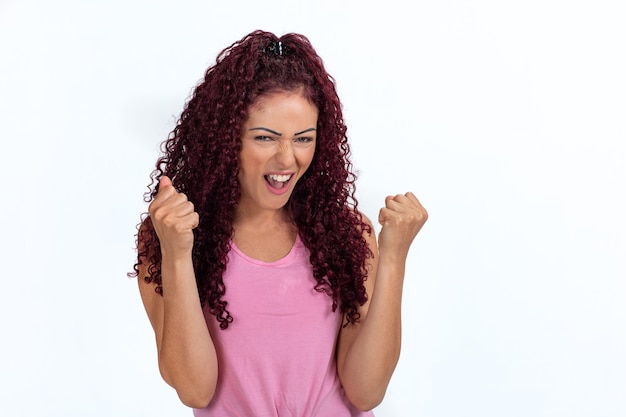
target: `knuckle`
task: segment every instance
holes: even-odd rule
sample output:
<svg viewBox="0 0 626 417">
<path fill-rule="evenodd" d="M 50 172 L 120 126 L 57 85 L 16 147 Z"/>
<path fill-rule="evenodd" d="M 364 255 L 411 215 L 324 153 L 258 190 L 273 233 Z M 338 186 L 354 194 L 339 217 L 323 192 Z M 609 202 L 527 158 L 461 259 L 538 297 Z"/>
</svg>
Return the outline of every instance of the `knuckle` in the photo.
<svg viewBox="0 0 626 417">
<path fill-rule="evenodd" d="M 169 228 L 169 227 L 176 226 L 176 222 L 172 218 L 171 216 L 164 216 L 164 217 L 160 219 L 162 223 L 163 224 Z"/>
<path fill-rule="evenodd" d="M 154 207 L 150 213 L 153 218 L 160 221 L 161 220 L 163 219 L 164 215 L 162 207 L 156 207 L 155 209 Z"/>
</svg>

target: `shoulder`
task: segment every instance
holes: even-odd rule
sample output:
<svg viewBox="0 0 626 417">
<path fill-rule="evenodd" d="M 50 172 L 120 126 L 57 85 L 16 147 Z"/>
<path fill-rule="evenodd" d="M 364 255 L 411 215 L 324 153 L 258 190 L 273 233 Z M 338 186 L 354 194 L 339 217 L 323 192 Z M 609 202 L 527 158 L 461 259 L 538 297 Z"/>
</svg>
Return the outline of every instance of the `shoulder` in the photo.
<svg viewBox="0 0 626 417">
<path fill-rule="evenodd" d="M 363 213 L 359 211 L 353 209 L 352 211 L 356 217 L 360 220 L 359 231 L 362 235 L 368 244 L 373 253 L 376 254 L 377 244 L 375 229 L 374 225 L 368 217 Z"/>
</svg>

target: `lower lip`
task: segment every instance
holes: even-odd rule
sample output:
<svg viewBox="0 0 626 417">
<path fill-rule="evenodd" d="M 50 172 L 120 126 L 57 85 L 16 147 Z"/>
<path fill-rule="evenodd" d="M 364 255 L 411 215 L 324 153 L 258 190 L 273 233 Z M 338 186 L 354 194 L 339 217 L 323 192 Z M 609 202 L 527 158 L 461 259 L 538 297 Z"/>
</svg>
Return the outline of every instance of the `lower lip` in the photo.
<svg viewBox="0 0 626 417">
<path fill-rule="evenodd" d="M 273 188 L 266 180 L 265 182 L 267 186 L 270 191 L 271 192 L 276 195 L 282 195 L 288 192 L 290 188 L 291 181 L 293 180 L 294 176 L 292 176 L 285 186 L 279 189 Z"/>
</svg>

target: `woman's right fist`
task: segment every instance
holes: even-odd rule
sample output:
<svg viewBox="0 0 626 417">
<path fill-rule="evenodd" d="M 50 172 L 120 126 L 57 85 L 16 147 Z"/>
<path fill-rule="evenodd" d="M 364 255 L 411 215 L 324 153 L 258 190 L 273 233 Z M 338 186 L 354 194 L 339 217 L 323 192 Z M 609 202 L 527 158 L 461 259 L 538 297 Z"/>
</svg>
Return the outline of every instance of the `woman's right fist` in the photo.
<svg viewBox="0 0 626 417">
<path fill-rule="evenodd" d="M 195 211 L 193 203 L 189 202 L 185 194 L 177 192 L 173 186 L 171 180 L 166 176 L 162 176 L 159 182 L 159 187 L 157 195 L 150 205 L 148 210 L 154 227 L 160 242 L 161 250 L 162 254 L 176 258 L 186 256 L 191 253 L 193 246 L 193 229 L 197 227 L 199 223 L 199 215 Z"/>
</svg>

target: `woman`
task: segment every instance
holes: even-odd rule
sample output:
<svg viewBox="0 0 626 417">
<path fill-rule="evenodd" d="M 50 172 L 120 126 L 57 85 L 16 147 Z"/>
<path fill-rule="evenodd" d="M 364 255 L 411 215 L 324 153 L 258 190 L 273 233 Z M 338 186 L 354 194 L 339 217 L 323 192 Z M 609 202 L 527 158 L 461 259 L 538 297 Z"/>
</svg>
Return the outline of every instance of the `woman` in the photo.
<svg viewBox="0 0 626 417">
<path fill-rule="evenodd" d="M 292 33 L 281 37 L 257 30 L 222 51 L 192 95 L 168 141 L 152 175 L 149 212 L 138 232 L 138 261 L 135 268 L 145 309 L 155 332 L 160 373 L 197 416 L 365 416 L 381 402 L 399 356 L 401 296 L 405 261 L 411 242 L 428 217 L 426 212 L 412 193 L 387 198 L 378 218 L 382 228 L 377 242 L 371 223 L 357 209 L 345 126 L 334 83 L 306 37 Z"/>
</svg>

